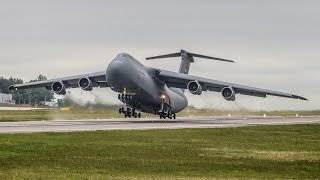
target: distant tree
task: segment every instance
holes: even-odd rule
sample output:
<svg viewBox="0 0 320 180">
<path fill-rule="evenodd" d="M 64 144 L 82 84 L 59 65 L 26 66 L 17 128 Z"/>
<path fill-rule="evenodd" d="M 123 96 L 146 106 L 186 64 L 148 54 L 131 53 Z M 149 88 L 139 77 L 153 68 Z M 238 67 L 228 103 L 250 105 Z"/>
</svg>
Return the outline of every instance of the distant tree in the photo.
<svg viewBox="0 0 320 180">
<path fill-rule="evenodd" d="M 8 94 L 12 92 L 7 88 L 11 85 L 14 84 L 19 84 L 23 83 L 23 80 L 16 78 L 10 77 L 9 79 L 3 78 L 5 77 L 0 77 L 0 93 L 4 93 Z"/>
<path fill-rule="evenodd" d="M 22 98 L 30 104 L 38 104 L 40 100 L 41 101 L 47 101 L 53 99 L 53 92 L 46 89 L 47 88 L 41 87 L 43 88 L 39 88 L 29 89 L 25 90 L 26 93 L 25 94 Z M 40 74 L 35 80 L 31 80 L 30 82 L 43 81 L 48 79 L 44 76 Z"/>
<path fill-rule="evenodd" d="M 37 78 L 37 81 L 42 81 L 47 80 L 47 79 L 44 75 L 40 74 Z"/>
<path fill-rule="evenodd" d="M 8 93 L 9 91 L 8 87 L 9 87 L 10 84 L 8 80 L 3 77 L 0 77 L 0 93 Z"/>
<path fill-rule="evenodd" d="M 47 101 L 53 99 L 53 92 L 48 90 L 45 88 L 38 88 L 22 90 L 15 91 L 11 91 L 7 88 L 11 85 L 24 83 L 22 79 L 10 77 L 9 79 L 3 78 L 5 77 L 0 77 L 0 93 L 13 93 L 14 95 L 13 97 L 17 104 L 27 103 L 32 104 L 38 104 L 40 100 L 41 101 Z M 40 74 L 37 78 L 37 79 L 29 81 L 29 82 L 33 82 L 47 80 L 45 76 Z"/>
<path fill-rule="evenodd" d="M 22 79 L 10 77 L 8 80 L 9 80 L 10 84 L 10 85 L 15 84 L 19 84 L 23 83 L 23 80 Z"/>
</svg>

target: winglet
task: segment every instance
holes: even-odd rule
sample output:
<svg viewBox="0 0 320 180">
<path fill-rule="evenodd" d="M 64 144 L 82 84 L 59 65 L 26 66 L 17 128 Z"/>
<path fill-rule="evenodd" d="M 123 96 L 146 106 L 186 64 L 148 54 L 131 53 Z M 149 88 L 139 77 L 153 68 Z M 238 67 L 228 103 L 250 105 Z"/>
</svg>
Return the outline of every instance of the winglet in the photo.
<svg viewBox="0 0 320 180">
<path fill-rule="evenodd" d="M 291 96 L 294 98 L 300 100 L 304 100 L 308 101 L 308 99 L 301 96 L 293 95 Z"/>
<path fill-rule="evenodd" d="M 207 56 L 199 54 L 191 53 L 185 50 L 181 50 L 180 52 L 176 53 L 162 55 L 150 57 L 147 57 L 146 60 L 158 59 L 163 58 L 179 57 L 185 55 L 186 55 L 193 59 L 193 57 L 195 57 L 207 59 L 217 60 L 219 61 L 230 62 L 234 63 L 234 61 L 220 58 Z"/>
<path fill-rule="evenodd" d="M 11 85 L 7 88 L 10 90 L 15 90 L 15 86 L 13 85 Z"/>
</svg>

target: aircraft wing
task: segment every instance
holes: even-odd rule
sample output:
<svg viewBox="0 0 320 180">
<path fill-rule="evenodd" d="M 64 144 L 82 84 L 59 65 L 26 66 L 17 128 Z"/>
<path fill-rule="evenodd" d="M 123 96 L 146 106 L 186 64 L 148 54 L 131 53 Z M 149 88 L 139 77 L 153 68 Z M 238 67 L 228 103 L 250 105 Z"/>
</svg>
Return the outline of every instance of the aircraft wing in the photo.
<svg viewBox="0 0 320 180">
<path fill-rule="evenodd" d="M 158 78 L 163 81 L 165 81 L 168 87 L 172 87 L 181 88 L 187 89 L 187 86 L 190 81 L 198 81 L 201 86 L 203 91 L 210 91 L 221 92 L 223 88 L 228 87 L 232 87 L 237 95 L 238 94 L 260 97 L 265 97 L 268 95 L 283 97 L 304 100 L 308 100 L 305 98 L 297 95 L 291 94 L 275 91 L 263 89 L 247 86 L 240 85 L 231 83 L 203 78 L 190 75 L 186 74 L 178 73 L 170 71 L 163 70 L 159 70 L 158 73 Z"/>
<path fill-rule="evenodd" d="M 13 85 L 8 88 L 11 90 L 15 90 L 33 88 L 44 87 L 49 90 L 53 89 L 51 87 L 54 82 L 63 82 L 66 88 L 75 88 L 79 87 L 78 83 L 79 79 L 84 78 L 88 78 L 91 80 L 93 88 L 94 87 L 108 87 L 108 85 L 106 81 L 105 72 L 106 71 L 102 71 L 98 72 L 86 74 L 83 74 L 79 75 L 66 77 L 42 81 L 33 82 L 20 84 Z"/>
</svg>

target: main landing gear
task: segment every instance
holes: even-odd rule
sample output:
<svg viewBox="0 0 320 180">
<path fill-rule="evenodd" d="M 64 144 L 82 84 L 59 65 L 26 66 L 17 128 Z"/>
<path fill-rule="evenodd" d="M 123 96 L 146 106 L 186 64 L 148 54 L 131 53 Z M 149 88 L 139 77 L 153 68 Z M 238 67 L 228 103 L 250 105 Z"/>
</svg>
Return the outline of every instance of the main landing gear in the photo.
<svg viewBox="0 0 320 180">
<path fill-rule="evenodd" d="M 141 113 L 136 111 L 136 109 L 128 107 L 122 107 L 120 108 L 119 109 L 119 114 L 124 114 L 125 119 L 127 117 L 131 118 L 129 117 L 140 118 L 141 118 Z"/>
<path fill-rule="evenodd" d="M 131 100 L 132 100 L 133 96 L 132 94 L 118 94 L 118 98 L 120 101 Z"/>
<path fill-rule="evenodd" d="M 176 115 L 177 114 L 173 113 L 172 114 L 171 107 L 165 103 L 162 103 L 160 108 L 159 110 L 155 110 L 155 115 L 158 114 L 160 118 L 161 119 L 165 119 L 167 118 L 172 119 L 176 119 Z"/>
</svg>

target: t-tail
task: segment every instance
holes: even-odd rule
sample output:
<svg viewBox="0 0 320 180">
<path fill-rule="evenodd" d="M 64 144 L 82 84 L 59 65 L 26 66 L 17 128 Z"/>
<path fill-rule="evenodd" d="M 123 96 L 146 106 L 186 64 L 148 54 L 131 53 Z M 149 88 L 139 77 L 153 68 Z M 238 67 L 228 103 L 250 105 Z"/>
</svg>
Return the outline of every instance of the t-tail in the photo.
<svg viewBox="0 0 320 180">
<path fill-rule="evenodd" d="M 193 63 L 194 61 L 194 57 L 209 59 L 221 61 L 227 62 L 231 62 L 234 63 L 234 61 L 230 60 L 213 57 L 203 55 L 192 53 L 190 53 L 184 50 L 179 51 L 181 52 L 169 54 L 156 56 L 146 58 L 146 60 L 158 59 L 163 58 L 180 57 L 181 57 L 181 62 L 179 70 L 179 74 L 180 73 L 188 74 L 189 73 L 190 63 Z"/>
</svg>

